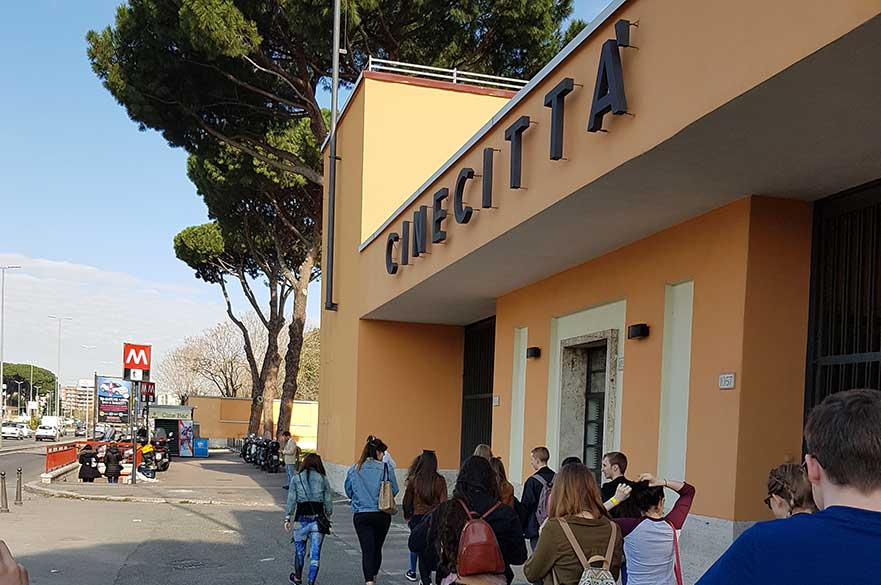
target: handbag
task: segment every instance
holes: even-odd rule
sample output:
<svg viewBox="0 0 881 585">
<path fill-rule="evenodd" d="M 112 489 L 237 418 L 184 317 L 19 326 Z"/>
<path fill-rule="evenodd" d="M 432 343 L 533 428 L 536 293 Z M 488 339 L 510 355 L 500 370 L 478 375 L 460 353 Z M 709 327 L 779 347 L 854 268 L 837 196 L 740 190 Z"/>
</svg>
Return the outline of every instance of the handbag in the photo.
<svg viewBox="0 0 881 585">
<path fill-rule="evenodd" d="M 611 533 L 610 538 L 605 556 L 595 555 L 588 560 L 568 524 L 563 518 L 558 518 L 559 522 L 562 529 L 583 568 L 583 572 L 579 580 L 578 585 L 615 585 L 616 581 L 610 571 L 614 548 L 616 541 L 618 525 L 611 521 Z M 602 567 L 592 567 L 591 563 L 602 561 Z M 555 585 L 558 583 L 556 575 L 552 569 L 552 577 Z"/>
<path fill-rule="evenodd" d="M 326 535 L 331 534 L 331 522 L 327 516 L 322 503 L 321 511 L 316 516 L 316 523 L 321 534 Z M 304 483 L 301 474 L 298 474 L 298 478 L 311 503 L 313 499 L 310 491 Z"/>
<path fill-rule="evenodd" d="M 391 481 L 390 480 L 390 473 L 388 464 L 385 463 L 382 478 L 380 484 L 380 489 L 378 505 L 380 511 L 384 512 L 391 515 L 395 514 L 397 510 Z"/>
<path fill-rule="evenodd" d="M 668 519 L 666 521 L 673 531 L 673 544 L 675 559 L 674 569 L 677 585 L 683 585 L 683 580 L 678 540 L 677 529 Z"/>
</svg>

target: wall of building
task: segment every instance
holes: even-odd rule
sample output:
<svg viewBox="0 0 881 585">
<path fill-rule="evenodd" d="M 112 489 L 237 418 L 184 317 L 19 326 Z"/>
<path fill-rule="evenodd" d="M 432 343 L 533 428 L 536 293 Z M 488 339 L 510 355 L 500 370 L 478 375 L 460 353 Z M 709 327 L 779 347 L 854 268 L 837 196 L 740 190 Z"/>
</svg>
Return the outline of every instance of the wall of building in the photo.
<svg viewBox="0 0 881 585">
<path fill-rule="evenodd" d="M 734 3 L 697 2 L 693 0 L 635 0 L 626 3 L 508 113 L 498 118 L 492 130 L 480 139 L 403 211 L 361 254 L 361 287 L 367 309 L 372 311 L 405 292 L 628 161 L 636 158 L 671 138 L 697 120 L 850 31 L 880 12 L 877 0 L 850 1 L 832 11 L 827 3 L 780 0 L 771 4 L 757 0 Z M 499 207 L 483 211 L 466 226 L 447 220 L 448 237 L 442 245 L 430 246 L 431 253 L 417 264 L 390 277 L 383 268 L 387 233 L 400 231 L 400 223 L 422 204 L 431 207 L 433 194 L 441 187 L 452 187 L 461 167 L 482 168 L 482 148 L 496 147 L 494 200 Z M 607 116 L 604 126 L 610 132 L 591 134 L 585 131 L 602 43 L 615 37 L 614 24 L 618 17 L 641 22 L 632 35 L 640 50 L 622 50 L 628 106 L 635 116 Z M 548 159 L 549 109 L 544 106 L 544 95 L 567 76 L 584 85 L 567 96 L 563 146 L 566 160 L 554 161 Z M 504 130 L 523 114 L 538 122 L 523 134 L 523 183 L 528 191 L 508 189 L 509 143 L 504 140 Z"/>
<path fill-rule="evenodd" d="M 195 407 L 194 420 L 199 424 L 201 437 L 212 439 L 241 438 L 248 434 L 248 422 L 251 404 L 251 398 L 195 397 L 189 397 L 188 406 Z M 289 430 L 301 446 L 307 448 L 315 448 L 317 443 L 318 425 L 318 403 L 313 401 L 294 401 Z M 273 407 L 274 417 L 278 421 L 280 401 L 275 399 Z"/>
<path fill-rule="evenodd" d="M 365 240 L 445 161 L 479 128 L 484 124 L 513 96 L 514 92 L 477 88 L 476 92 L 469 86 L 367 72 L 363 81 L 366 102 L 363 201 L 363 211 L 361 219 L 361 241 Z"/>
</svg>

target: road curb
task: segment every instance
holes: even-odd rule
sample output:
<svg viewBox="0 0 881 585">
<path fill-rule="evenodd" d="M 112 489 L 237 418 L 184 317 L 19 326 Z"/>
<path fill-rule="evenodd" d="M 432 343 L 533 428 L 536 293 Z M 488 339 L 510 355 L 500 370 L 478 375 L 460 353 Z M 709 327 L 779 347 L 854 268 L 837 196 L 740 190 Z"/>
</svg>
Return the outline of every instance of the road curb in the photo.
<svg viewBox="0 0 881 585">
<path fill-rule="evenodd" d="M 41 444 L 32 444 L 13 447 L 4 447 L 2 451 L 0 451 L 0 456 L 7 454 L 17 453 L 28 450 L 33 449 L 37 449 L 45 446 Z M 4 443 L 8 441 L 7 439 Z"/>
<path fill-rule="evenodd" d="M 263 501 L 249 502 L 238 502 L 222 500 L 202 499 L 131 496 L 123 496 L 84 494 L 47 487 L 39 482 L 29 482 L 24 485 L 24 490 L 30 493 L 44 497 L 97 501 L 146 503 L 155 504 L 202 505 L 256 507 L 273 508 L 282 509 L 280 505 Z"/>
</svg>

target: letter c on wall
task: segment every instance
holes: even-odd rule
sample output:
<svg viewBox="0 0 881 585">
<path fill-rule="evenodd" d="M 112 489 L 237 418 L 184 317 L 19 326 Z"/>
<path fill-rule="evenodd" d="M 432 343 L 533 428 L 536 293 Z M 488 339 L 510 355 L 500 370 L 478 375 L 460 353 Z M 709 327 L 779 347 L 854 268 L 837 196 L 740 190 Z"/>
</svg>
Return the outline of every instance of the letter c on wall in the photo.
<svg viewBox="0 0 881 585">
<path fill-rule="evenodd" d="M 473 208 L 470 206 L 464 206 L 463 201 L 464 191 L 467 181 L 474 177 L 474 170 L 471 168 L 463 168 L 460 172 L 456 181 L 453 200 L 454 211 L 456 222 L 460 224 L 468 224 L 473 214 Z"/>
<path fill-rule="evenodd" d="M 398 269 L 398 263 L 394 262 L 393 255 L 394 244 L 399 241 L 400 237 L 398 233 L 393 232 L 388 235 L 386 246 L 386 267 L 388 274 L 393 275 L 397 273 Z"/>
</svg>

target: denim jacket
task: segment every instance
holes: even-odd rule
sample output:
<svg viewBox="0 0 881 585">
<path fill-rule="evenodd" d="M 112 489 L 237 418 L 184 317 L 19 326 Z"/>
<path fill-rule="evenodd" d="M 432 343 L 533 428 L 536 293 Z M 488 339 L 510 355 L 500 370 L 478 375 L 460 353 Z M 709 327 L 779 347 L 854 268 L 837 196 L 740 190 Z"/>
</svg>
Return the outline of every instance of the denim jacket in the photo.
<svg viewBox="0 0 881 585">
<path fill-rule="evenodd" d="M 294 475 L 289 487 L 286 508 L 286 516 L 293 518 L 296 512 L 297 504 L 305 502 L 323 502 L 325 514 L 328 518 L 332 515 L 332 490 L 326 477 L 315 471 L 302 471 Z"/>
<path fill-rule="evenodd" d="M 359 472 L 357 464 L 352 466 L 348 471 L 345 482 L 345 493 L 352 501 L 352 513 L 379 511 L 378 502 L 381 482 L 383 478 L 385 464 L 374 459 L 366 459 Z M 394 466 L 388 464 L 389 477 L 392 487 L 393 494 L 397 495 L 399 490 L 394 471 Z"/>
</svg>

